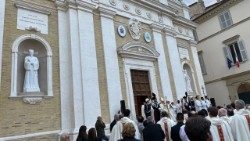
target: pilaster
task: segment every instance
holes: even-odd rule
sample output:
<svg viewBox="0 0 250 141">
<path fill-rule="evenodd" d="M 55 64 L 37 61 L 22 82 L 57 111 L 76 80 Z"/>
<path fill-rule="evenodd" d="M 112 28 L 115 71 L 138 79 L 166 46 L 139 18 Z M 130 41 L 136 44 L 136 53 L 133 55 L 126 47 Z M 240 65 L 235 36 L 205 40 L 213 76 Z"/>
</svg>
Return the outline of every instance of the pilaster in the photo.
<svg viewBox="0 0 250 141">
<path fill-rule="evenodd" d="M 183 69 L 182 67 L 180 58 L 178 50 L 177 42 L 175 37 L 176 35 L 175 31 L 170 27 L 166 27 L 164 28 L 165 32 L 166 36 L 165 35 L 167 46 L 167 47 L 169 55 L 170 62 L 172 69 L 173 76 L 174 82 L 177 98 L 177 99 L 181 99 L 185 94 L 186 89 L 185 86 L 185 82 L 183 74 Z"/>
<path fill-rule="evenodd" d="M 197 87 L 199 93 L 200 91 L 200 95 L 207 95 L 205 86 L 203 77 L 202 72 L 200 66 L 200 64 L 197 51 L 197 43 L 194 41 L 190 40 L 189 42 L 190 42 L 191 51 L 194 64 L 197 78 L 198 82 L 198 86 Z"/>
<path fill-rule="evenodd" d="M 116 41 L 115 34 L 114 23 L 113 18 L 115 14 L 115 12 L 109 9 L 103 8 L 104 7 L 99 7 L 100 14 L 101 18 L 101 23 L 102 33 L 103 43 L 104 53 L 105 65 L 107 81 L 108 93 L 109 105 L 110 113 L 110 117 L 113 117 L 120 109 L 120 100 L 122 100 L 121 88 L 120 77 L 118 61 Z"/>
<path fill-rule="evenodd" d="M 160 78 L 163 91 L 164 98 L 165 98 L 170 101 L 173 101 L 173 95 L 170 82 L 169 74 L 166 61 L 166 55 L 164 51 L 164 47 L 163 43 L 162 36 L 161 32 L 163 28 L 161 25 L 152 24 L 151 27 L 153 31 L 154 41 L 157 52 L 159 52 L 160 56 L 158 58 L 158 63 L 160 75 Z"/>
</svg>

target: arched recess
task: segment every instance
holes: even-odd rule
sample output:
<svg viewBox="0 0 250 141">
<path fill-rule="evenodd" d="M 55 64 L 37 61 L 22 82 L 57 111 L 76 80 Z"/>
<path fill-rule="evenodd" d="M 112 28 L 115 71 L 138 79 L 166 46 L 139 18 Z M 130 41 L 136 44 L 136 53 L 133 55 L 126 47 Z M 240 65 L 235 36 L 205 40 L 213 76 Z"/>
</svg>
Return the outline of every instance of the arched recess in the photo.
<svg viewBox="0 0 250 141">
<path fill-rule="evenodd" d="M 44 81 L 46 81 L 43 92 L 45 97 L 46 96 L 53 96 L 52 81 L 52 51 L 50 46 L 48 42 L 42 38 L 34 34 L 26 34 L 17 38 L 14 42 L 12 46 L 12 56 L 11 83 L 11 92 L 10 97 L 19 97 L 19 93 L 21 93 L 21 92 L 20 88 L 22 84 L 20 84 L 19 75 L 23 75 L 22 73 L 20 74 L 18 68 L 23 65 L 20 60 L 23 58 L 19 56 L 25 56 L 25 52 L 27 52 L 27 49 L 31 48 L 35 50 L 39 50 L 43 56 L 37 56 L 40 57 L 45 57 L 44 62 L 46 62 L 46 63 L 45 67 L 40 69 L 45 69 L 44 72 L 45 78 L 40 78 Z M 39 47 L 39 49 L 37 48 L 35 47 Z"/>
<path fill-rule="evenodd" d="M 239 86 L 237 91 L 239 99 L 243 100 L 244 101 L 246 102 L 244 103 L 250 104 L 250 83 L 243 83 L 245 84 L 240 84 L 240 86 Z"/>
<path fill-rule="evenodd" d="M 195 80 L 194 72 L 193 67 L 192 69 L 191 65 L 190 61 L 185 59 L 185 60 L 182 61 L 182 62 L 183 71 L 186 69 L 190 78 L 191 78 L 191 84 L 193 92 L 192 94 L 194 95 L 198 95 L 197 83 L 196 85 Z"/>
</svg>

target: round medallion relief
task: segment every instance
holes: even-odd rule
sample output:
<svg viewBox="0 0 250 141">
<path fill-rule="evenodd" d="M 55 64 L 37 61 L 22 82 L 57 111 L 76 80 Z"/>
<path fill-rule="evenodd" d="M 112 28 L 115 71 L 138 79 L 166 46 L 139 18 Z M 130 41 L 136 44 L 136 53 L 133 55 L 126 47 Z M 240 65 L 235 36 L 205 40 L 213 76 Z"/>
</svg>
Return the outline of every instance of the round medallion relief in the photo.
<svg viewBox="0 0 250 141">
<path fill-rule="evenodd" d="M 147 43 L 151 42 L 152 38 L 150 33 L 149 32 L 145 32 L 144 35 L 144 39 Z"/>
<path fill-rule="evenodd" d="M 125 37 L 126 35 L 126 31 L 127 33 L 125 26 L 121 25 L 119 25 L 117 29 L 118 33 L 120 37 Z"/>
</svg>

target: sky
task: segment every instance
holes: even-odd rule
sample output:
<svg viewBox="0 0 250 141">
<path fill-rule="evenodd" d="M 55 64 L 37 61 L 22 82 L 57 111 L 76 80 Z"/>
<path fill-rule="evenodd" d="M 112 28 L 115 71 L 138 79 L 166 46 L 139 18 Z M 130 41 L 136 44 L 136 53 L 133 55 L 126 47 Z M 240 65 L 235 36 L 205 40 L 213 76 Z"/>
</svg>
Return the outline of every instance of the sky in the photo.
<svg viewBox="0 0 250 141">
<path fill-rule="evenodd" d="M 208 6 L 215 3 L 217 0 L 204 0 L 205 4 L 205 6 Z M 182 0 L 188 5 L 189 5 L 197 1 L 198 0 Z"/>
</svg>

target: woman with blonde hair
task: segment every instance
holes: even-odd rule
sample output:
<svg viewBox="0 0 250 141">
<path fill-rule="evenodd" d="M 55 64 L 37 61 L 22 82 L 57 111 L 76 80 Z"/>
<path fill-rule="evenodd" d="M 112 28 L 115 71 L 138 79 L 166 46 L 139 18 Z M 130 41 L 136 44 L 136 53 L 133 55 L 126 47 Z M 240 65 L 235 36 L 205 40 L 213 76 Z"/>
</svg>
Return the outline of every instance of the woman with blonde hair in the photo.
<svg viewBox="0 0 250 141">
<path fill-rule="evenodd" d="M 122 132 L 122 137 L 124 138 L 118 141 L 141 141 L 136 139 L 135 138 L 135 134 L 136 130 L 133 124 L 134 123 L 127 122 L 129 123 L 124 124 Z"/>
</svg>

